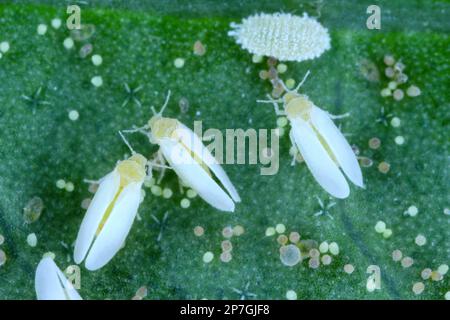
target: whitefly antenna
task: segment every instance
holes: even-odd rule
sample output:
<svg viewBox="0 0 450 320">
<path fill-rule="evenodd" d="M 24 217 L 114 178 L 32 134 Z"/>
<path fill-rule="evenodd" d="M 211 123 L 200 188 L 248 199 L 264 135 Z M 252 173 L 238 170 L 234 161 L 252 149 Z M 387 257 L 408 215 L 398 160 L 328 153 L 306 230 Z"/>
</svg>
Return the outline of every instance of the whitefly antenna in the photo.
<svg viewBox="0 0 450 320">
<path fill-rule="evenodd" d="M 133 126 L 133 128 L 131 129 L 122 130 L 122 132 L 127 133 L 134 133 L 139 132 L 145 134 L 147 134 L 146 130 L 150 128 L 149 127 L 147 124 L 141 127 Z"/>
<path fill-rule="evenodd" d="M 281 85 L 286 92 L 298 92 L 298 91 L 300 88 L 305 82 L 310 74 L 310 70 L 308 70 L 302 80 L 297 86 L 294 90 L 290 90 L 286 85 L 282 79 L 279 79 L 277 80 L 280 85 L 281 83 Z M 264 102 L 262 101 L 257 101 L 260 102 Z"/>
<path fill-rule="evenodd" d="M 156 112 L 155 108 L 153 106 L 151 107 L 152 113 L 156 116 L 161 116 L 163 113 L 169 102 L 171 94 L 171 90 L 168 90 L 165 101 L 159 112 Z"/>
<path fill-rule="evenodd" d="M 164 104 L 161 109 L 159 113 L 159 115 L 163 115 L 162 114 L 167 106 L 169 102 L 171 94 L 171 90 L 168 90 L 168 91 Z"/>
<path fill-rule="evenodd" d="M 297 86 L 294 91 L 297 92 L 300 88 L 305 82 L 310 74 L 310 70 L 308 70 L 302 80 Z"/>
<path fill-rule="evenodd" d="M 133 149 L 128 141 L 124 136 L 121 131 L 118 131 L 120 136 L 121 136 L 122 139 L 129 149 L 131 151 L 132 155 L 136 154 L 135 150 Z"/>
</svg>

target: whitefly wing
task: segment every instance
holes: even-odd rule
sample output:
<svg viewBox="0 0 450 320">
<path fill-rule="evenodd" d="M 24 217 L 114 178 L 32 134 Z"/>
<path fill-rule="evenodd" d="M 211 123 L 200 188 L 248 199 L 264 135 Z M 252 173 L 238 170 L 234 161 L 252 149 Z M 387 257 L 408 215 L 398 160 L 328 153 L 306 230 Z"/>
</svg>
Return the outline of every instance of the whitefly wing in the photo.
<svg viewBox="0 0 450 320">
<path fill-rule="evenodd" d="M 363 182 L 362 173 L 356 157 L 351 147 L 343 135 L 331 119 L 327 113 L 319 108 L 314 106 L 311 112 L 311 121 L 314 126 L 327 143 L 338 163 L 344 172 L 351 181 L 358 186 L 363 187 Z"/>
<path fill-rule="evenodd" d="M 240 202 L 241 200 L 239 195 L 237 191 L 226 173 L 221 166 L 210 152 L 204 145 L 200 139 L 192 130 L 180 123 L 177 133 L 182 142 L 186 147 L 194 152 L 209 168 L 214 174 L 230 195 L 235 202 Z"/>
<path fill-rule="evenodd" d="M 233 201 L 227 193 L 212 178 L 201 164 L 191 156 L 191 153 L 180 143 L 169 138 L 165 138 L 160 141 L 161 150 L 168 162 L 181 179 L 192 188 L 208 203 L 219 210 L 228 211 L 234 211 L 235 206 Z"/>
<path fill-rule="evenodd" d="M 110 214 L 102 228 L 99 234 L 96 238 L 87 256 L 85 264 L 87 269 L 92 270 L 96 270 L 102 267 L 112 259 L 122 246 L 130 230 L 137 212 L 140 202 L 141 193 L 140 193 L 142 183 L 133 182 L 127 185 L 120 193 L 114 205 Z"/>
<path fill-rule="evenodd" d="M 74 260 L 78 265 L 84 259 L 95 237 L 96 233 L 104 214 L 118 191 L 120 183 L 120 176 L 116 170 L 103 177 L 85 215 L 80 227 L 75 245 L 74 256 Z"/>
<path fill-rule="evenodd" d="M 313 130 L 308 123 L 299 117 L 291 120 L 292 129 L 291 133 L 292 137 L 307 165 L 315 179 L 326 191 L 335 197 L 340 198 L 346 198 L 349 194 L 349 187 L 345 178 L 329 155 Z"/>
</svg>

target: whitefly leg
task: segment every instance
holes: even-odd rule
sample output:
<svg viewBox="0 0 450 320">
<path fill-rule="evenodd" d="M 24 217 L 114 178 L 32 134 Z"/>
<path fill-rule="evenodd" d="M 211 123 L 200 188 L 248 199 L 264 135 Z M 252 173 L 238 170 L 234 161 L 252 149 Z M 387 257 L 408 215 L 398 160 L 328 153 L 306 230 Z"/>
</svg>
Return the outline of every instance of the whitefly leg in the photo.
<svg viewBox="0 0 450 320">
<path fill-rule="evenodd" d="M 282 100 L 276 100 L 272 99 L 270 95 L 267 95 L 268 99 L 269 100 L 257 100 L 258 103 L 270 103 L 273 105 L 274 109 L 275 112 L 277 116 L 282 116 L 286 115 L 285 111 L 281 110 L 280 109 L 278 103 L 282 103 L 284 101 Z"/>
<path fill-rule="evenodd" d="M 101 180 L 102 179 L 97 180 L 85 179 L 83 179 L 83 182 L 89 184 L 100 184 Z"/>
<path fill-rule="evenodd" d="M 342 119 L 350 116 L 350 112 L 349 112 L 342 114 L 338 115 L 334 115 L 328 112 L 329 117 L 334 120 L 335 119 Z"/>
</svg>

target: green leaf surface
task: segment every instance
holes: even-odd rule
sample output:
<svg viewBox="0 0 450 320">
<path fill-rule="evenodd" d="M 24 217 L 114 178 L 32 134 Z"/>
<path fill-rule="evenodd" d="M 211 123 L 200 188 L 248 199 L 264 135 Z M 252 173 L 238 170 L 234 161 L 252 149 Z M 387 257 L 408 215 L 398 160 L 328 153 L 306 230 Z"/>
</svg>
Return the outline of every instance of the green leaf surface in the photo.
<svg viewBox="0 0 450 320">
<path fill-rule="evenodd" d="M 154 196 L 149 189 L 124 247 L 108 265 L 98 271 L 90 272 L 81 265 L 81 296 L 86 299 L 131 299 L 140 286 L 148 286 L 148 299 L 239 299 L 243 290 L 246 298 L 273 299 L 285 299 L 287 290 L 295 290 L 299 299 L 442 299 L 450 288 L 447 274 L 441 281 L 422 280 L 421 271 L 425 268 L 435 269 L 450 262 L 450 216 L 443 211 L 449 206 L 449 66 L 450 44 L 449 3 L 445 1 L 379 1 L 382 9 L 382 30 L 368 30 L 365 26 L 367 1 L 330 1 L 321 6 L 319 21 L 330 30 L 333 48 L 312 62 L 290 63 L 284 77 L 300 80 L 308 68 L 312 73 L 302 90 L 318 106 L 334 114 L 350 112 L 352 116 L 337 121 L 353 146 L 357 146 L 361 155 L 373 159 L 373 166 L 362 168 L 366 189 L 352 188 L 350 197 L 336 202 L 327 215 L 314 216 L 320 209 L 317 199 L 327 200 L 328 196 L 314 180 L 304 164 L 290 165 L 290 143 L 287 133 L 280 139 L 280 167 L 277 175 L 260 176 L 261 165 L 224 165 L 243 200 L 232 214 L 219 212 L 197 197 L 186 210 L 181 207 L 176 176 L 169 172 L 161 185 L 175 192 L 169 200 Z M 166 113 L 192 128 L 194 120 L 203 120 L 203 128 L 277 128 L 272 107 L 255 103 L 272 90 L 257 74 L 267 65 L 252 63 L 251 55 L 241 49 L 227 34 L 231 22 L 260 11 L 272 12 L 279 11 L 318 14 L 313 2 L 283 1 L 196 1 L 190 2 L 166 1 L 147 2 L 101 1 L 82 6 L 82 23 L 95 25 L 95 33 L 88 41 L 103 58 L 102 65 L 95 67 L 89 58 L 81 59 L 78 52 L 83 43 L 75 41 L 75 49 L 66 50 L 62 42 L 71 34 L 64 25 L 66 4 L 60 1 L 26 2 L 8 2 L 0 4 L 0 41 L 9 41 L 11 49 L 0 59 L 0 233 L 6 239 L 0 246 L 8 258 L 0 268 L 0 299 L 35 299 L 34 271 L 43 254 L 52 251 L 61 270 L 73 264 L 73 246 L 84 212 L 80 202 L 92 196 L 82 179 L 98 179 L 112 170 L 128 151 L 116 132 L 148 122 L 151 106 L 160 107 L 169 88 L 173 94 Z M 265 236 L 266 229 L 280 223 L 286 225 L 286 235 L 295 230 L 304 238 L 339 243 L 340 252 L 329 265 L 310 269 L 307 260 L 291 268 L 280 262 L 277 236 Z M 384 54 L 392 54 L 406 65 L 408 84 L 416 84 L 423 93 L 418 97 L 398 101 L 380 96 L 380 90 L 387 86 L 383 61 Z M 226 264 L 220 260 L 223 227 L 244 226 L 244 235 L 232 237 L 232 260 Z M 23 209 L 33 196 L 40 196 L 45 207 L 40 218 L 32 224 L 25 224 Z M 367 268 L 372 264 L 381 268 L 381 289 L 369 293 L 366 288 Z M 134 149 L 148 156 L 157 150 L 143 135 L 129 135 Z M 369 82 L 359 68 L 363 61 L 373 61 L 381 74 L 379 82 Z M 123 84 L 144 87 L 137 95 L 142 107 L 132 101 L 123 106 L 128 96 Z M 391 258 L 395 248 L 415 260 L 408 269 Z M 402 119 L 399 128 L 378 121 L 382 107 L 388 114 Z M 374 227 L 380 219 L 394 232 L 388 240 L 375 231 Z M 206 45 L 206 55 L 199 57 L 191 52 L 196 39 Z M 55 186 L 58 179 L 74 182 L 75 189 L 70 193 Z M 423 294 L 415 295 L 411 287 L 420 280 L 426 285 Z M 62 18 L 63 24 L 58 31 L 49 26 L 53 17 Z M 381 139 L 381 148 L 369 149 L 368 140 L 374 137 Z M 38 240 L 36 248 L 27 245 L 27 236 L 35 232 Z M 90 82 L 95 75 L 103 76 L 103 85 L 97 89 Z M 201 258 L 206 251 L 214 252 L 214 260 L 206 265 Z M 180 112 L 179 102 L 183 97 L 190 102 L 187 113 Z M 377 168 L 382 160 L 390 164 L 390 171 L 384 175 Z M 41 37 L 35 30 L 40 22 L 48 25 L 47 33 Z M 424 246 L 415 245 L 415 237 L 421 233 L 428 239 Z M 28 101 L 21 96 L 31 96 L 41 87 L 40 100 Z M 412 204 L 419 209 L 415 217 L 403 214 Z M 168 217 L 162 229 L 150 215 L 161 219 L 167 211 Z M 183 68 L 175 68 L 173 62 L 179 56 L 186 60 Z M 71 121 L 67 115 L 70 110 L 79 111 L 79 120 Z M 193 232 L 194 226 L 202 226 L 206 232 L 199 238 Z M 356 268 L 352 274 L 344 273 L 343 266 L 350 263 Z M 393 139 L 402 135 L 406 142 L 399 146 Z"/>
</svg>

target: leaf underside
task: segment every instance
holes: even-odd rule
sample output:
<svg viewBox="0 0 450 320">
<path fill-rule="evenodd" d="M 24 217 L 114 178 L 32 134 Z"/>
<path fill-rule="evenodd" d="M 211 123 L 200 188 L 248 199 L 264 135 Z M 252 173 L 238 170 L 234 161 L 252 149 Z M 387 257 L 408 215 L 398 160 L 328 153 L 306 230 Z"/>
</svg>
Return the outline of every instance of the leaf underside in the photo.
<svg viewBox="0 0 450 320">
<path fill-rule="evenodd" d="M 280 139 L 280 167 L 277 175 L 260 176 L 260 165 L 224 165 L 243 200 L 232 214 L 216 211 L 198 197 L 192 200 L 189 208 L 183 210 L 176 176 L 170 172 L 162 181 L 162 186 L 171 188 L 175 194 L 169 199 L 155 196 L 148 190 L 125 246 L 107 266 L 96 272 L 88 272 L 82 265 L 80 295 L 86 299 L 130 299 L 141 286 L 148 286 L 148 299 L 237 299 L 241 296 L 232 288 L 251 292 L 261 299 L 284 299 L 287 290 L 295 290 L 299 299 L 442 299 L 449 288 L 448 277 L 440 281 L 422 280 L 420 274 L 424 268 L 435 269 L 450 261 L 449 218 L 443 211 L 448 207 L 449 155 L 448 127 L 449 121 L 449 3 L 431 1 L 424 9 L 421 1 L 381 1 L 383 28 L 379 31 L 366 29 L 366 5 L 358 1 L 329 1 L 320 8 L 320 22 L 330 30 L 333 48 L 314 61 L 290 64 L 282 79 L 295 78 L 298 82 L 309 68 L 311 75 L 302 89 L 316 105 L 334 114 L 350 112 L 352 117 L 336 121 L 360 154 L 373 159 L 373 166 L 362 169 L 366 190 L 352 187 L 350 197 L 336 202 L 327 215 L 313 216 L 320 209 L 316 196 L 326 201 L 329 197 L 314 180 L 304 164 L 291 167 L 290 144 L 287 133 Z M 192 128 L 194 120 L 203 120 L 203 128 L 276 128 L 275 117 L 271 106 L 255 103 L 272 90 L 257 74 L 267 65 L 252 63 L 250 54 L 240 49 L 227 34 L 231 22 L 260 11 L 308 12 L 317 15 L 313 2 L 281 1 L 229 1 L 222 3 L 195 1 L 175 6 L 163 1 L 146 4 L 135 2 L 100 1 L 94 5 L 82 5 L 82 23 L 95 25 L 95 34 L 86 42 L 75 42 L 75 49 L 65 50 L 63 42 L 70 34 L 65 25 L 65 7 L 55 1 L 0 3 L 0 41 L 8 41 L 12 47 L 0 60 L 0 233 L 6 240 L 0 247 L 8 258 L 0 270 L 0 299 L 35 299 L 34 271 L 43 254 L 51 250 L 62 270 L 73 263 L 72 246 L 85 211 L 81 206 L 83 199 L 93 197 L 83 179 L 98 179 L 107 174 L 128 151 L 116 131 L 146 124 L 151 114 L 150 106 L 160 107 L 169 88 L 173 96 L 165 113 Z M 295 230 L 304 238 L 339 243 L 340 252 L 329 265 L 312 270 L 305 261 L 293 267 L 284 266 L 280 260 L 276 236 L 266 237 L 264 230 L 279 223 L 286 224 L 286 235 Z M 380 91 L 389 82 L 384 75 L 383 56 L 390 53 L 405 64 L 409 83 L 421 88 L 422 94 L 415 98 L 406 97 L 401 101 L 380 97 Z M 232 237 L 232 260 L 226 264 L 220 260 L 223 227 L 237 225 L 245 227 L 244 235 Z M 25 225 L 22 209 L 34 195 L 42 198 L 45 206 L 39 221 Z M 381 270 L 381 289 L 369 293 L 366 287 L 368 265 L 378 265 Z M 135 150 L 147 156 L 158 150 L 145 137 L 137 134 L 128 136 Z M 103 58 L 103 64 L 97 67 L 87 58 L 80 58 L 77 51 L 88 41 Z M 369 82 L 361 72 L 360 63 L 372 61 L 380 71 L 379 82 Z M 414 259 L 414 264 L 407 269 L 391 258 L 395 248 Z M 385 112 L 401 119 L 401 126 L 396 128 L 378 121 L 382 106 Z M 386 240 L 373 228 L 378 220 L 384 221 L 394 234 Z M 55 187 L 58 179 L 74 182 L 75 191 L 68 192 Z M 206 54 L 200 57 L 192 54 L 192 46 L 199 39 L 206 47 Z M 136 95 L 142 106 L 129 98 L 124 82 L 133 88 L 144 86 Z M 30 96 L 42 87 L 39 99 L 49 104 L 31 103 L 21 96 Z M 426 284 L 422 295 L 415 295 L 411 287 L 420 280 Z M 57 31 L 49 25 L 54 16 L 61 18 L 64 24 Z M 26 239 L 29 233 L 37 233 L 37 247 L 28 246 Z M 381 148 L 369 149 L 368 140 L 374 137 L 381 139 Z M 96 89 L 89 81 L 96 75 L 102 75 L 103 85 Z M 178 103 L 182 97 L 189 101 L 189 110 L 182 114 Z M 47 33 L 40 37 L 35 30 L 40 22 L 48 25 Z M 385 175 L 377 167 L 382 160 L 390 163 L 390 171 Z M 413 242 L 418 234 L 424 234 L 428 243 L 420 247 Z M 201 259 L 206 251 L 214 252 L 214 260 L 206 265 Z M 420 210 L 416 217 L 403 214 L 412 204 Z M 81 117 L 76 121 L 68 120 L 68 110 L 77 110 Z M 193 234 L 194 226 L 202 226 L 206 233 L 199 238 Z M 186 60 L 183 68 L 175 68 L 173 62 L 179 56 Z M 343 271 L 344 264 L 352 264 L 356 270 L 350 275 Z M 166 211 L 169 218 L 160 226 L 150 215 L 162 220 Z M 400 146 L 393 141 L 398 136 L 403 136 L 406 142 Z"/>
</svg>

